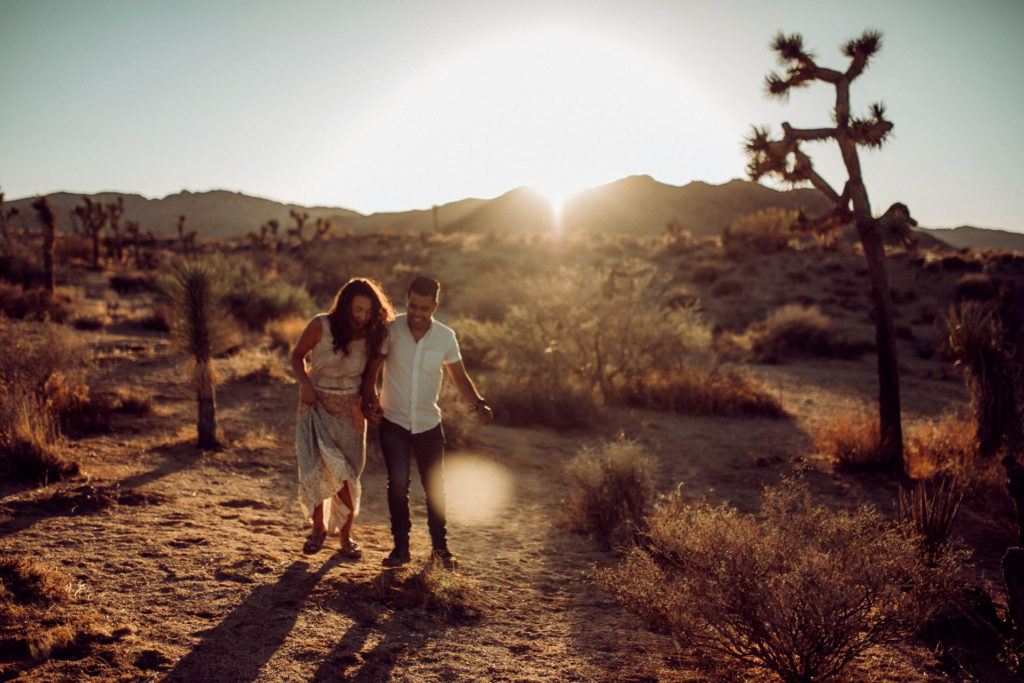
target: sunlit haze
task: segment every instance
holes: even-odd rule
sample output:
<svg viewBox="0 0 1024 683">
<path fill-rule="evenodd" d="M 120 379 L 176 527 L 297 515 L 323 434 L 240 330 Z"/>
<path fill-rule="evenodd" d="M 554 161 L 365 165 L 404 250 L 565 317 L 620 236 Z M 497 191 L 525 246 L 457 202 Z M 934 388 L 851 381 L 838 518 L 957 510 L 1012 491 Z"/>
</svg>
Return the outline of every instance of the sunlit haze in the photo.
<svg viewBox="0 0 1024 683">
<path fill-rule="evenodd" d="M 225 189 L 296 204 L 344 207 L 364 213 L 421 209 L 470 197 L 490 198 L 527 185 L 558 203 L 579 190 L 643 173 L 675 186 L 697 180 L 717 184 L 746 176 L 741 144 L 751 125 L 828 126 L 832 92 L 822 85 L 794 92 L 787 103 L 765 98 L 762 79 L 777 66 L 768 44 L 777 31 L 800 32 L 823 66 L 845 69 L 840 43 L 870 27 L 884 32 L 884 46 L 851 92 L 857 113 L 882 100 L 896 129 L 886 149 L 861 153 L 865 177 L 875 211 L 902 200 L 925 227 L 949 227 L 964 224 L 1024 231 L 1024 172 L 1016 158 L 1024 139 L 1016 114 L 1024 108 L 1024 3 L 1014 0 L 967 3 L 956 0 L 832 2 L 594 1 L 492 3 L 308 1 L 111 1 L 72 2 L 0 0 L 0 187 L 10 199 L 59 191 L 136 193 L 155 198 L 182 191 Z M 825 177 L 841 190 L 844 178 L 835 145 L 807 146 Z"/>
</svg>

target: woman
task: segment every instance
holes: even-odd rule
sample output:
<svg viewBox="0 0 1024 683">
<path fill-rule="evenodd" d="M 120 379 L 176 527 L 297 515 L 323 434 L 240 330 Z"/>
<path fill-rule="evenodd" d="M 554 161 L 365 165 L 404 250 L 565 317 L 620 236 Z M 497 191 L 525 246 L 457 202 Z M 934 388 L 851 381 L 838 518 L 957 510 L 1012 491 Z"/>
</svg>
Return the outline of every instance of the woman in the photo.
<svg viewBox="0 0 1024 683">
<path fill-rule="evenodd" d="M 361 492 L 359 481 L 365 462 L 365 420 L 360 407 L 360 383 L 368 359 L 378 357 L 387 332 L 387 323 L 394 318 L 392 304 L 375 282 L 354 277 L 340 289 L 330 310 L 313 318 L 303 331 L 291 353 L 291 365 L 299 384 L 299 404 L 296 435 L 300 503 L 305 520 L 312 520 L 313 528 L 303 547 L 303 553 L 312 554 L 321 549 L 328 534 L 339 533 L 342 555 L 357 560 L 362 552 L 351 538 L 352 523 L 358 513 Z"/>
</svg>

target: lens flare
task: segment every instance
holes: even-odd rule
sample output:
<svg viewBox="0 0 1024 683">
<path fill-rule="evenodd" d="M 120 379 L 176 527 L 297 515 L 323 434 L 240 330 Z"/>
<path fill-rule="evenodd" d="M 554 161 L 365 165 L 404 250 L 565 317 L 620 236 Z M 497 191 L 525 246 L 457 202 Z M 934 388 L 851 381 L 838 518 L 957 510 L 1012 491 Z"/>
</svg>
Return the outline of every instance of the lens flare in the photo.
<svg viewBox="0 0 1024 683">
<path fill-rule="evenodd" d="M 511 474 L 506 468 L 492 460 L 479 456 L 468 454 L 456 454 L 445 457 L 445 481 L 448 517 L 463 523 L 474 524 L 486 523 L 496 516 L 510 499 L 512 486 Z"/>
</svg>

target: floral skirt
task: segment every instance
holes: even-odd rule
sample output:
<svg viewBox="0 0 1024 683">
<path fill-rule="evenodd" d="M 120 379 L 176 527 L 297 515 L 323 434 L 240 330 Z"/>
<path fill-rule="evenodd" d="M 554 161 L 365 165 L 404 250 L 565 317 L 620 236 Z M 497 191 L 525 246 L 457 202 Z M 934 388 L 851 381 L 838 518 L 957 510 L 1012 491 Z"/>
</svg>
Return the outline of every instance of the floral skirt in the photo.
<svg viewBox="0 0 1024 683">
<path fill-rule="evenodd" d="M 313 408 L 300 403 L 298 410 L 296 432 L 296 447 L 298 470 L 298 496 L 303 517 L 307 522 L 311 520 L 313 509 L 323 503 L 324 521 L 328 533 L 337 533 L 350 513 L 358 514 L 361 495 L 360 477 L 365 466 L 366 454 L 365 442 L 366 424 L 360 408 L 360 397 L 358 392 L 346 394 L 318 390 L 316 391 L 317 403 Z M 349 510 L 337 495 L 347 481 L 353 509 Z"/>
</svg>

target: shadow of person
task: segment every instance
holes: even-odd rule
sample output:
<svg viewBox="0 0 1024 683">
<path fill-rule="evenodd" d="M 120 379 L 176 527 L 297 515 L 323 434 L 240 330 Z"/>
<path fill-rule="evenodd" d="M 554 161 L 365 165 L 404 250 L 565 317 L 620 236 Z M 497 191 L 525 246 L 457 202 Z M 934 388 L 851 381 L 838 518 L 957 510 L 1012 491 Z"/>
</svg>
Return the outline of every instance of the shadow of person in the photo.
<svg viewBox="0 0 1024 683">
<path fill-rule="evenodd" d="M 288 567 L 275 584 L 258 587 L 223 621 L 204 635 L 203 640 L 174 666 L 165 681 L 251 681 L 257 678 L 261 669 L 271 658 L 292 631 L 306 598 L 329 569 L 339 564 L 341 555 L 334 554 L 315 572 L 308 572 L 309 564 L 304 560 L 297 560 Z"/>
<path fill-rule="evenodd" d="M 449 619 L 430 611 L 423 605 L 423 597 L 413 591 L 403 590 L 402 582 L 393 572 L 385 571 L 369 581 L 335 586 L 330 595 L 321 602 L 324 608 L 346 614 L 353 622 L 329 653 L 325 655 L 309 680 L 315 683 L 342 680 L 368 683 L 392 679 L 393 669 L 404 654 L 422 651 L 429 642 L 440 637 L 450 626 Z M 375 644 L 367 651 L 366 644 L 372 640 Z M 389 594 L 385 599 L 381 594 L 382 590 Z"/>
</svg>

